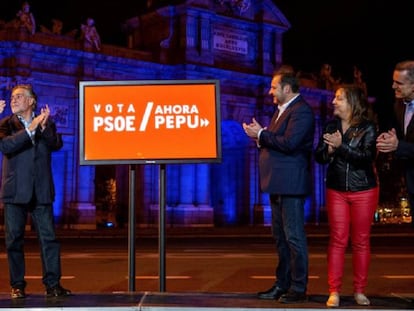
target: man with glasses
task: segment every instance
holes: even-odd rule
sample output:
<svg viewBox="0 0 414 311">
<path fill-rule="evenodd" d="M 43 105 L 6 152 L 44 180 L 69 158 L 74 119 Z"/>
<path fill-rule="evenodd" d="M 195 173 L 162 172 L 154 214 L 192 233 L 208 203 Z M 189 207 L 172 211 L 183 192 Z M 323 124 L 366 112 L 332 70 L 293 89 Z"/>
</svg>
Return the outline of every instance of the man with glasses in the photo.
<svg viewBox="0 0 414 311">
<path fill-rule="evenodd" d="M 60 245 L 56 238 L 55 232 L 52 206 L 55 194 L 51 166 L 51 152 L 59 150 L 63 145 L 61 137 L 56 131 L 56 126 L 50 118 L 50 111 L 47 105 L 40 110 L 40 114 L 36 115 L 37 97 L 30 85 L 17 85 L 12 90 L 10 103 L 12 114 L 0 120 L 0 150 L 3 154 L 2 179 L 0 198 L 4 205 L 5 236 L 7 257 L 8 259 L 12 300 L 26 298 L 25 289 L 26 285 L 25 276 L 24 239 L 27 214 L 30 213 L 39 239 L 43 272 L 42 281 L 46 288 L 46 297 L 57 297 L 70 295 L 72 293 L 60 285 L 61 273 Z M 5 105 L 0 103 L 0 114 L 3 110 Z"/>
</svg>

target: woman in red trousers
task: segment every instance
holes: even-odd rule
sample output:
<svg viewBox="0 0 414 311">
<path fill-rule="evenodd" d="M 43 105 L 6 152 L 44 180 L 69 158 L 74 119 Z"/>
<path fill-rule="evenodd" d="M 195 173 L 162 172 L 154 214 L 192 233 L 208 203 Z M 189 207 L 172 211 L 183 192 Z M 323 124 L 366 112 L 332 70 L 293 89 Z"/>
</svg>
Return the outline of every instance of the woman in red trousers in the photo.
<svg viewBox="0 0 414 311">
<path fill-rule="evenodd" d="M 379 191 L 377 174 L 375 168 L 377 127 L 375 122 L 369 119 L 368 107 L 364 91 L 355 85 L 342 85 L 336 91 L 333 103 L 334 109 L 333 114 L 335 118 L 327 123 L 321 136 L 315 152 L 315 160 L 321 164 L 328 164 L 326 179 L 326 204 L 330 233 L 330 237 L 328 249 L 328 274 L 329 298 L 325 304 L 329 307 L 338 307 L 340 303 L 340 296 L 345 259 L 345 254 L 349 239 L 351 239 L 352 253 L 354 299 L 358 305 L 371 305 L 365 294 L 367 284 L 370 259 L 370 234 L 372 221 L 378 202 Z"/>
</svg>

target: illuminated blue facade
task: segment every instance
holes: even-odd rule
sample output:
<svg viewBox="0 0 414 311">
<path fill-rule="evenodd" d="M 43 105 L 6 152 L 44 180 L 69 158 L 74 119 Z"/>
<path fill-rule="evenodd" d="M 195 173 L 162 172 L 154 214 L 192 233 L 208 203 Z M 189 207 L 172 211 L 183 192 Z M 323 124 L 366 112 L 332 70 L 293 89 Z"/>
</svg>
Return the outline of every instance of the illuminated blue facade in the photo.
<svg viewBox="0 0 414 311">
<path fill-rule="evenodd" d="M 53 163 L 56 189 L 55 215 L 58 223 L 76 228 L 91 228 L 102 220 L 122 224 L 127 216 L 130 166 L 126 165 L 106 166 L 79 166 L 79 81 L 98 80 L 216 79 L 220 80 L 223 158 L 221 164 L 177 164 L 167 165 L 166 199 L 167 203 L 167 224 L 174 226 L 219 226 L 268 224 L 270 215 L 267 195 L 259 189 L 256 145 L 242 132 L 241 123 L 250 121 L 253 116 L 263 124 L 268 123 L 273 113 L 271 99 L 267 95 L 272 71 L 282 64 L 282 35 L 291 26 L 272 1 L 253 1 L 242 11 L 220 5 L 220 1 L 194 0 L 151 10 L 125 23 L 129 47 L 103 45 L 100 51 L 86 49 L 78 39 L 47 33 L 37 33 L 32 36 L 20 31 L 0 29 L 0 85 L 0 97 L 8 99 L 12 87 L 18 83 L 31 83 L 37 91 L 40 105 L 49 104 L 64 141 L 64 148 L 55 154 Z M 138 226 L 156 225 L 158 220 L 159 188 L 159 167 L 155 165 L 141 165 L 136 167 L 136 211 Z M 308 222 L 319 222 L 324 195 L 323 184 L 324 169 L 314 164 L 313 169 L 315 185 L 313 195 L 309 198 L 306 212 Z M 318 126 L 324 119 L 325 104 L 330 101 L 332 94 L 326 91 L 303 87 L 302 92 L 315 110 Z"/>
</svg>

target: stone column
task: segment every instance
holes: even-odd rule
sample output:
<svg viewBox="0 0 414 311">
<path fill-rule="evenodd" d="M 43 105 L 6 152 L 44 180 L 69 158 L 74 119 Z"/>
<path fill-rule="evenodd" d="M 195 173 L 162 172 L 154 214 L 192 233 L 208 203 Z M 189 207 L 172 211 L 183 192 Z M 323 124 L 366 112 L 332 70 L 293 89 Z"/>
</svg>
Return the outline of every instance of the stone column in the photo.
<svg viewBox="0 0 414 311">
<path fill-rule="evenodd" d="M 200 28 L 201 26 L 200 51 L 200 61 L 204 63 L 205 64 L 212 64 L 214 63 L 214 59 L 212 51 L 212 31 L 211 14 L 202 14 L 201 17 L 201 23 Z"/>
<path fill-rule="evenodd" d="M 95 194 L 95 186 L 94 182 L 95 176 L 95 166 L 79 166 L 79 173 L 76 184 L 77 190 L 78 191 L 74 190 L 77 195 L 75 201 L 71 203 L 69 214 L 76 219 L 75 223 L 69 225 L 75 229 L 96 229 L 96 207 L 93 203 Z"/>
<path fill-rule="evenodd" d="M 209 164 L 182 164 L 179 169 L 179 182 L 180 186 L 179 193 L 179 201 L 177 206 L 171 207 L 168 210 L 172 225 L 185 226 L 213 226 L 213 210 L 209 203 L 210 182 L 209 179 Z"/>
<path fill-rule="evenodd" d="M 185 52 L 185 58 L 187 61 L 191 60 L 198 61 L 199 55 L 199 51 L 198 53 L 197 47 L 199 47 L 199 40 L 197 22 L 197 17 L 189 13 L 185 16 L 181 16 L 182 22 L 185 28 L 184 38 L 182 38 L 182 46 Z"/>
</svg>

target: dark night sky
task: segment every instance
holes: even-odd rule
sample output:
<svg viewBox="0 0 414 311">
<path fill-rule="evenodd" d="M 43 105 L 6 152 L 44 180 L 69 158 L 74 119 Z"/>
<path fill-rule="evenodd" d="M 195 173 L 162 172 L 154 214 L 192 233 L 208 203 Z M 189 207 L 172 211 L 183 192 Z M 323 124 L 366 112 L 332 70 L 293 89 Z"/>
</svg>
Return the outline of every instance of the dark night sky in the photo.
<svg viewBox="0 0 414 311">
<path fill-rule="evenodd" d="M 307 72 L 318 72 L 321 64 L 325 62 L 332 64 L 334 74 L 345 77 L 352 74 L 352 67 L 355 63 L 361 68 L 368 87 L 369 95 L 377 97 L 379 102 L 387 102 L 392 99 L 391 84 L 392 69 L 396 62 L 408 58 L 414 58 L 414 45 L 412 41 L 411 11 L 407 8 L 408 0 L 338 0 L 333 1 L 319 0 L 308 1 L 304 0 L 273 0 L 291 24 L 291 28 L 285 33 L 283 55 L 285 62 L 293 65 L 295 69 Z M 63 33 L 79 27 L 89 15 L 94 18 L 103 43 L 112 44 L 123 43 L 125 39 L 121 31 L 121 25 L 124 20 L 136 16 L 145 6 L 146 0 L 61 0 L 57 1 L 43 0 L 31 0 L 30 3 L 38 25 L 42 24 L 50 28 L 52 18 L 60 18 L 64 23 Z M 22 2 L 14 0 L 0 0 L 0 19 L 9 20 L 14 17 Z"/>
</svg>

